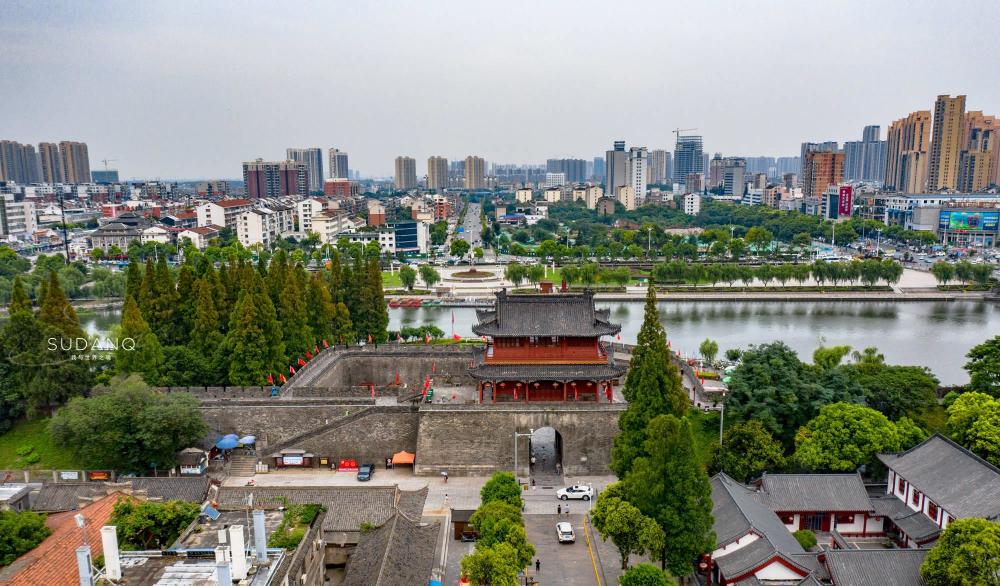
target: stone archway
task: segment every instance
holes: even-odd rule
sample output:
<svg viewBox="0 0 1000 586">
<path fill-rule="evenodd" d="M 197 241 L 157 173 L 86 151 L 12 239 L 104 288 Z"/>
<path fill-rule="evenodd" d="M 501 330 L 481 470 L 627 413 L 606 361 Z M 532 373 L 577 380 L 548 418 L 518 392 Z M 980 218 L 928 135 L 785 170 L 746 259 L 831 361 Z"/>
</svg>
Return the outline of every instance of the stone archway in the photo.
<svg viewBox="0 0 1000 586">
<path fill-rule="evenodd" d="M 529 446 L 531 476 L 536 478 L 551 477 L 561 477 L 563 465 L 563 441 L 562 436 L 558 430 L 550 426 L 534 429 L 530 437 Z"/>
</svg>

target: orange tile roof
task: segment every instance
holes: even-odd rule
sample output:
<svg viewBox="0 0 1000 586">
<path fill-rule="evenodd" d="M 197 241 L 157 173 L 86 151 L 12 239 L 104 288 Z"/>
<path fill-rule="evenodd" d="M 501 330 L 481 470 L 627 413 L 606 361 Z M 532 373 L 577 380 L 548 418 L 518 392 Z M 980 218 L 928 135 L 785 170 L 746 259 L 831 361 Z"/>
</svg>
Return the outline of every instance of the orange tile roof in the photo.
<svg viewBox="0 0 1000 586">
<path fill-rule="evenodd" d="M 46 523 L 53 533 L 34 549 L 18 558 L 0 576 L 0 584 L 12 586 L 36 586 L 40 585 L 55 586 L 65 585 L 70 586 L 79 584 L 75 549 L 83 545 L 81 531 L 76 525 L 74 518 L 77 512 L 70 511 L 48 516 Z M 92 558 L 103 554 L 103 550 L 100 529 L 109 522 L 114 505 L 122 498 L 132 498 L 120 492 L 114 492 L 77 511 L 86 518 L 86 530 Z"/>
</svg>

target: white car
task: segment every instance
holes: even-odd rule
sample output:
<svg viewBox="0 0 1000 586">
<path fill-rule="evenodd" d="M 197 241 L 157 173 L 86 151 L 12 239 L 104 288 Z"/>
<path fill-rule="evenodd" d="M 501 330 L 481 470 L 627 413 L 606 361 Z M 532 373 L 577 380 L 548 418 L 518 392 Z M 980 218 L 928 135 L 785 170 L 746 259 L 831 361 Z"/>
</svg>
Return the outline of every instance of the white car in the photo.
<svg viewBox="0 0 1000 586">
<path fill-rule="evenodd" d="M 564 501 L 574 499 L 588 501 L 592 499 L 594 495 L 594 490 L 591 486 L 583 485 L 574 485 L 558 490 L 556 493 L 557 498 Z"/>
<path fill-rule="evenodd" d="M 555 526 L 559 543 L 570 543 L 575 542 L 575 535 L 572 526 L 569 522 L 560 522 Z"/>
</svg>

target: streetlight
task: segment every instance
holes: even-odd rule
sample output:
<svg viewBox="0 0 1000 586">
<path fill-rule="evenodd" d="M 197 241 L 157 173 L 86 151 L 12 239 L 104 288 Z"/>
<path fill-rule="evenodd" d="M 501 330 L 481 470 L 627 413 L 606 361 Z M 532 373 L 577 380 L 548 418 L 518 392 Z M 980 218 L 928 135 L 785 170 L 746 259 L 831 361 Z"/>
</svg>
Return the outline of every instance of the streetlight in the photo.
<svg viewBox="0 0 1000 586">
<path fill-rule="evenodd" d="M 519 433 L 515 430 L 513 435 L 514 437 L 514 471 L 515 477 L 518 477 L 517 455 L 518 455 L 517 445 L 517 441 L 519 437 L 529 437 L 529 438 L 533 435 L 534 429 L 530 428 L 528 433 Z"/>
</svg>

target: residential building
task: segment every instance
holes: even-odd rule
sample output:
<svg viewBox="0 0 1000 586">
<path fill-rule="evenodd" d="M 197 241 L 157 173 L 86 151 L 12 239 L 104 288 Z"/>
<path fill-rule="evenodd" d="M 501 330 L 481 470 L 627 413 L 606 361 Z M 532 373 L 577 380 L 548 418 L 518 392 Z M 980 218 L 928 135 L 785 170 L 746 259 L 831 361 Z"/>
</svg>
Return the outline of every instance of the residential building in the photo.
<svg viewBox="0 0 1000 586">
<path fill-rule="evenodd" d="M 145 244 L 153 242 L 161 244 L 167 244 L 173 241 L 173 233 L 165 227 L 158 225 L 153 225 L 146 228 L 141 231 L 140 240 L 141 244 Z"/>
<path fill-rule="evenodd" d="M 308 193 L 313 194 L 322 192 L 324 179 L 323 168 L 323 160 L 321 148 L 288 148 L 286 151 L 286 158 L 291 161 L 306 164 L 307 185 Z"/>
<path fill-rule="evenodd" d="M 684 182 L 684 193 L 700 193 L 704 191 L 705 187 L 704 182 L 705 178 L 704 173 L 698 172 L 693 172 L 686 175 Z"/>
<path fill-rule="evenodd" d="M 0 181 L 8 181 L 25 184 L 41 182 L 42 172 L 39 158 L 33 146 L 29 144 L 22 144 L 16 141 L 2 140 L 0 144 Z"/>
<path fill-rule="evenodd" d="M 230 199 L 217 202 L 207 202 L 197 206 L 196 210 L 198 219 L 197 225 L 202 227 L 212 225 L 229 228 L 235 231 L 238 217 L 243 213 L 250 210 L 253 206 L 252 202 L 247 199 Z"/>
<path fill-rule="evenodd" d="M 341 178 L 333 178 L 325 181 L 323 190 L 324 194 L 331 197 L 348 198 L 357 197 L 360 193 L 360 188 L 357 181 Z"/>
<path fill-rule="evenodd" d="M 319 235 L 321 242 L 325 244 L 334 244 L 340 234 L 352 232 L 357 228 L 356 223 L 351 219 L 349 215 L 341 211 L 336 210 L 326 209 L 315 214 L 312 218 L 312 231 Z"/>
<path fill-rule="evenodd" d="M 292 161 L 269 162 L 259 159 L 254 161 L 243 163 L 243 176 L 246 188 L 246 194 L 248 198 L 272 198 L 290 195 L 308 195 L 308 177 L 306 164 Z"/>
<path fill-rule="evenodd" d="M 533 191 L 530 189 L 525 188 L 521 189 L 517 189 L 515 193 L 515 203 L 528 203 L 532 201 L 533 197 Z"/>
<path fill-rule="evenodd" d="M 199 250 L 203 250 L 209 246 L 212 239 L 219 237 L 220 228 L 217 226 L 197 226 L 184 229 L 177 233 L 178 244 L 187 239 Z"/>
<path fill-rule="evenodd" d="M 312 218 L 319 213 L 326 209 L 326 201 L 317 197 L 310 197 L 295 203 L 298 231 L 303 233 L 313 231 Z"/>
<path fill-rule="evenodd" d="M 562 197 L 562 191 L 557 187 L 552 187 L 544 190 L 543 193 L 543 201 L 550 203 L 557 203 L 561 201 Z"/>
<path fill-rule="evenodd" d="M 628 185 L 623 186 L 619 186 L 615 193 L 617 201 L 621 203 L 625 208 L 625 209 L 630 211 L 636 209 L 636 194 L 633 187 Z"/>
<path fill-rule="evenodd" d="M 441 156 L 430 156 L 427 162 L 427 188 L 441 191 L 449 187 L 448 170 L 448 159 Z"/>
<path fill-rule="evenodd" d="M 685 214 L 691 216 L 695 216 L 700 213 L 701 201 L 701 196 L 697 193 L 689 193 L 682 196 L 682 209 Z"/>
<path fill-rule="evenodd" d="M 416 173 L 416 162 L 414 158 L 406 156 L 398 156 L 395 160 L 395 164 L 394 185 L 395 189 L 403 191 L 415 188 L 417 184 Z"/>
<path fill-rule="evenodd" d="M 841 184 L 843 173 L 844 152 L 840 152 L 812 150 L 806 153 L 803 169 L 803 193 L 805 197 L 817 197 L 824 193 L 829 186 Z"/>
<path fill-rule="evenodd" d="M 771 186 L 765 187 L 761 196 L 761 204 L 773 208 L 779 208 L 782 201 L 791 198 L 790 190 L 784 185 L 775 185 Z"/>
<path fill-rule="evenodd" d="M 349 170 L 348 159 L 348 153 L 331 147 L 328 152 L 329 172 L 330 179 L 342 179 L 347 180 L 351 179 Z"/>
<path fill-rule="evenodd" d="M 102 184 L 115 184 L 120 182 L 119 175 L 119 171 L 116 169 L 105 169 L 103 170 L 94 170 L 91 172 L 91 176 L 93 183 Z"/>
<path fill-rule="evenodd" d="M 628 164 L 628 154 L 625 150 L 625 141 L 614 141 L 613 150 L 607 151 L 605 156 L 606 168 L 604 190 L 608 195 L 617 193 L 617 188 L 629 184 L 627 164 Z"/>
<path fill-rule="evenodd" d="M 236 235 L 241 244 L 248 247 L 259 243 L 269 250 L 277 240 L 294 231 L 294 213 L 292 208 L 273 201 L 269 201 L 262 205 L 241 213 L 236 220 Z"/>
<path fill-rule="evenodd" d="M 931 111 L 911 112 L 907 117 L 896 120 L 890 125 L 887 136 L 887 152 L 884 185 L 886 190 L 904 193 L 920 193 L 927 189 L 927 164 L 931 125 Z"/>
<path fill-rule="evenodd" d="M 716 153 L 710 161 L 707 177 L 707 189 L 715 189 L 723 186 L 723 180 L 725 161 L 721 155 L 721 153 Z"/>
<path fill-rule="evenodd" d="M 559 187 L 566 184 L 567 182 L 566 174 L 562 172 L 546 172 L 545 187 L 550 188 Z"/>
<path fill-rule="evenodd" d="M 602 181 L 605 175 L 605 159 L 602 157 L 594 157 L 592 164 L 592 177 L 597 181 Z"/>
<path fill-rule="evenodd" d="M 647 167 L 649 154 L 646 147 L 631 147 L 629 151 L 627 172 L 628 176 L 628 185 L 632 188 L 636 202 L 645 202 L 647 193 Z"/>
<path fill-rule="evenodd" d="M 670 151 L 659 149 L 655 149 L 649 152 L 649 163 L 647 169 L 647 183 L 655 185 L 668 185 L 671 181 L 672 156 Z"/>
<path fill-rule="evenodd" d="M 966 95 L 960 95 L 953 98 L 947 95 L 939 95 L 935 103 L 927 176 L 927 189 L 934 192 L 943 189 L 956 189 L 958 184 L 958 168 L 964 128 Z"/>
<path fill-rule="evenodd" d="M 64 173 L 63 182 L 71 184 L 82 184 L 91 182 L 91 175 L 87 143 L 70 141 L 63 141 L 58 144 Z"/>
<path fill-rule="evenodd" d="M 562 173 L 565 177 L 564 181 L 570 183 L 577 183 L 586 181 L 588 177 L 587 172 L 587 161 L 580 159 L 548 159 L 546 162 L 546 173 Z"/>
<path fill-rule="evenodd" d="M 378 244 L 381 252 L 385 254 L 395 255 L 396 251 L 395 231 L 386 228 L 376 231 L 351 232 L 336 234 L 333 242 L 337 242 L 342 239 L 346 239 L 350 243 L 359 243 L 363 246 L 367 246 L 369 243 L 374 242 Z"/>
<path fill-rule="evenodd" d="M 486 163 L 484 158 L 477 156 L 471 155 L 466 157 L 464 168 L 465 173 L 464 178 L 464 187 L 467 189 L 482 189 L 486 188 L 485 177 L 485 173 Z"/>
<path fill-rule="evenodd" d="M 369 200 L 367 208 L 367 222 L 369 226 L 376 227 L 383 226 L 386 222 L 386 208 L 378 200 Z"/>
<path fill-rule="evenodd" d="M 27 199 L 19 202 L 14 200 L 14 196 L 10 194 L 0 194 L 0 240 L 30 240 L 31 236 L 38 228 L 37 215 L 35 201 Z"/>
<path fill-rule="evenodd" d="M 885 164 L 887 152 L 887 142 L 879 140 L 880 128 L 877 124 L 864 127 L 862 141 L 849 141 L 844 143 L 844 180 L 854 182 L 883 182 L 885 177 Z"/>
<path fill-rule="evenodd" d="M 722 170 L 722 186 L 724 195 L 731 195 L 742 196 L 745 189 L 745 181 L 746 159 L 739 157 L 727 157 L 723 159 Z"/>
<path fill-rule="evenodd" d="M 703 140 L 701 136 L 693 135 L 684 136 L 678 134 L 674 152 L 674 164 L 673 171 L 675 180 L 686 180 L 691 173 L 701 173 L 703 182 L 707 164 L 703 147 Z M 703 189 L 693 190 L 688 186 L 687 191 L 700 191 Z"/>
<path fill-rule="evenodd" d="M 980 111 L 968 111 L 965 117 L 965 127 L 963 131 L 963 149 L 968 150 L 975 150 L 971 145 L 975 130 L 992 132 L 991 145 L 990 150 L 992 154 L 990 165 L 990 176 L 987 184 L 1000 185 L 1000 118 L 990 115 L 985 115 Z"/>
<path fill-rule="evenodd" d="M 991 183 L 993 156 L 996 149 L 997 136 L 994 129 L 972 128 L 969 131 L 968 142 L 965 149 L 960 153 L 958 174 L 956 187 L 959 191 L 967 193 L 982 191 L 989 187 Z"/>
<path fill-rule="evenodd" d="M 57 144 L 53 143 L 44 142 L 39 144 L 38 151 L 41 169 L 41 181 L 50 184 L 62 183 L 65 177 L 62 162 L 62 158 Z"/>
<path fill-rule="evenodd" d="M 804 177 L 804 173 L 806 162 L 806 155 L 810 152 L 837 152 L 840 150 L 837 141 L 827 141 L 820 143 L 807 142 L 801 143 L 800 158 L 799 156 L 800 165 L 798 169 L 798 174 L 800 179 Z"/>
<path fill-rule="evenodd" d="M 453 208 L 451 200 L 447 197 L 439 194 L 433 197 L 433 219 L 436 221 L 447 219 L 450 215 Z"/>
<path fill-rule="evenodd" d="M 104 225 L 93 231 L 88 237 L 89 242 L 91 249 L 100 248 L 106 251 L 115 246 L 123 251 L 127 250 L 130 243 L 134 241 L 141 242 L 142 236 L 142 229 L 117 222 L 113 222 Z"/>
<path fill-rule="evenodd" d="M 229 193 L 229 182 L 224 180 L 208 180 L 196 184 L 195 191 L 199 197 L 210 198 L 227 197 Z"/>
</svg>

